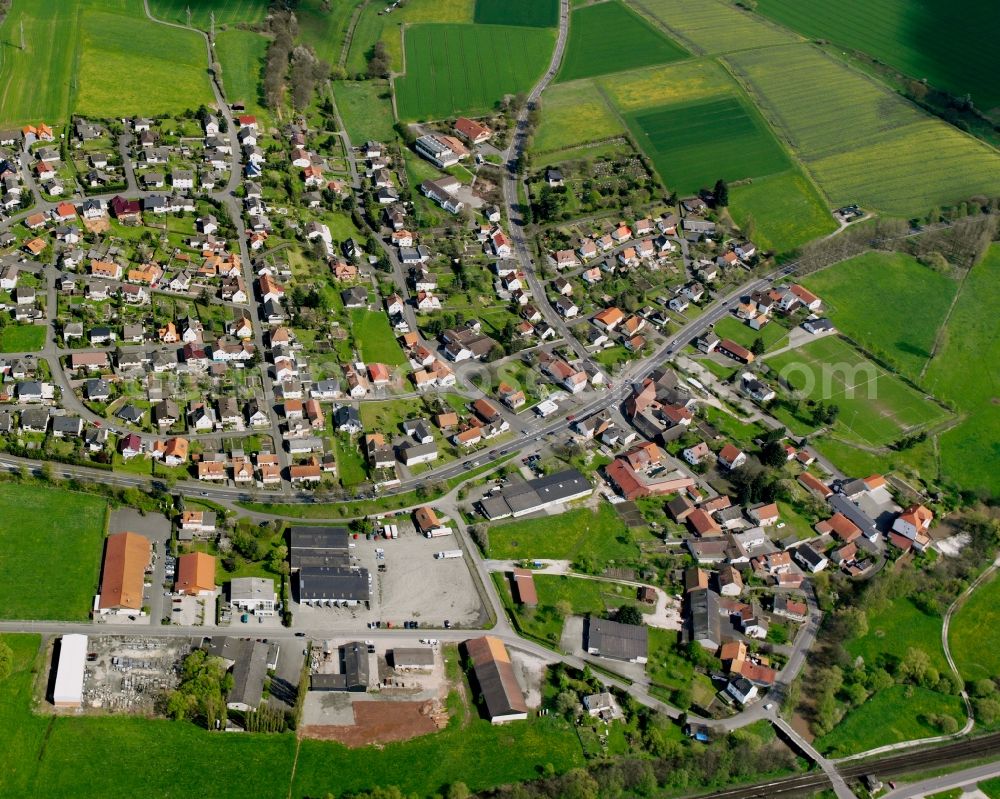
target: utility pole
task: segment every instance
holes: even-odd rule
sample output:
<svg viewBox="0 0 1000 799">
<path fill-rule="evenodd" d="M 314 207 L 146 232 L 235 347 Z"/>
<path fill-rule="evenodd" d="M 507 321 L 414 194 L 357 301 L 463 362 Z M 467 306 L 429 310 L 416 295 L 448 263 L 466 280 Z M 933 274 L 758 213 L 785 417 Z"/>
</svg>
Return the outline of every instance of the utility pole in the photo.
<svg viewBox="0 0 1000 799">
<path fill-rule="evenodd" d="M 20 48 L 22 51 L 25 50 L 25 43 L 24 24 L 23 17 L 20 21 Z"/>
<path fill-rule="evenodd" d="M 192 11 L 189 4 L 186 8 L 186 12 L 187 26 L 191 27 Z"/>
<path fill-rule="evenodd" d="M 214 44 L 215 38 L 215 20 L 214 11 L 210 11 L 210 39 Z"/>
</svg>

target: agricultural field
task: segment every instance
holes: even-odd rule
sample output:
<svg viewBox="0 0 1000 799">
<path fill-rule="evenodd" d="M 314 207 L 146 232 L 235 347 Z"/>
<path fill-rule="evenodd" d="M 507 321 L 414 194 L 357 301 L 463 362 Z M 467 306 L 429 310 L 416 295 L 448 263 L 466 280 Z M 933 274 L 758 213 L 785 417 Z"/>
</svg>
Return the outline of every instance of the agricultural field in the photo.
<svg viewBox="0 0 1000 799">
<path fill-rule="evenodd" d="M 572 14 L 568 44 L 557 80 L 569 81 L 683 59 L 687 56 L 686 52 L 640 16 L 617 0 L 575 9 Z"/>
<path fill-rule="evenodd" d="M 216 37 L 215 53 L 222 68 L 222 80 L 229 101 L 241 101 L 257 114 L 263 110 L 260 103 L 263 68 L 268 44 L 268 40 L 259 34 L 248 31 L 235 29 L 219 32 Z"/>
<path fill-rule="evenodd" d="M 190 25 L 208 31 L 211 23 L 211 16 L 214 12 L 216 31 L 223 25 L 231 25 L 242 22 L 247 23 L 256 23 L 262 21 L 266 16 L 269 4 L 267 0 L 199 0 L 195 3 L 190 0 L 149 0 L 150 11 L 155 18 L 183 25 L 189 24 L 188 9 L 190 9 Z"/>
<path fill-rule="evenodd" d="M 387 142 L 394 136 L 391 96 L 391 89 L 386 81 L 373 80 L 371 81 L 337 81 L 332 84 L 335 99 L 346 130 L 353 144 L 361 144 L 369 139 Z"/>
<path fill-rule="evenodd" d="M 840 331 L 889 364 L 900 373 L 918 382 L 922 371 L 931 356 L 935 338 L 958 289 L 956 281 L 921 264 L 913 257 L 900 253 L 869 252 L 809 276 L 803 280 L 805 286 L 822 298 L 825 311 Z"/>
<path fill-rule="evenodd" d="M 364 309 L 352 309 L 351 314 L 351 330 L 355 341 L 360 349 L 362 359 L 367 363 L 379 362 L 392 366 L 398 366 L 405 363 L 406 359 L 389 324 L 387 315 L 380 311 L 371 311 Z"/>
<path fill-rule="evenodd" d="M 730 187 L 730 200 L 729 211 L 734 220 L 748 236 L 763 250 L 778 253 L 790 253 L 805 243 L 837 230 L 837 224 L 827 209 L 826 204 L 810 181 L 795 168 L 783 173 L 768 176 Z"/>
<path fill-rule="evenodd" d="M 992 149 L 940 120 L 930 118 L 891 91 L 808 44 L 732 53 L 723 59 L 744 81 L 753 99 L 784 141 L 794 149 L 834 207 L 851 202 L 900 216 L 920 214 L 932 206 L 950 204 L 976 194 L 994 195 L 1000 192 L 1000 161 Z"/>
<path fill-rule="evenodd" d="M 819 0 L 758 0 L 758 12 L 810 38 L 824 38 L 837 45 L 859 50 L 882 60 L 901 72 L 917 79 L 922 79 L 959 97 L 971 94 L 976 106 L 988 113 L 1000 112 L 1000 86 L 995 78 L 1000 72 L 1000 53 L 993 44 L 996 21 L 996 4 L 990 0 L 970 0 L 962 4 L 962 14 L 951 13 L 953 7 L 944 0 L 848 0 L 835 4 Z"/>
<path fill-rule="evenodd" d="M 19 352 L 38 351 L 44 346 L 46 330 L 44 325 L 9 325 L 0 332 L 0 352 Z"/>
<path fill-rule="evenodd" d="M 698 101 L 732 95 L 735 90 L 733 80 L 715 60 L 700 57 L 659 67 L 639 69 L 596 80 L 613 105 L 623 113 L 657 106 Z"/>
<path fill-rule="evenodd" d="M 949 645 L 960 672 L 965 680 L 969 682 L 985 678 L 995 678 L 1000 672 L 1000 578 L 994 576 L 975 590 L 953 617 L 949 630 Z"/>
<path fill-rule="evenodd" d="M 806 398 L 838 405 L 841 410 L 836 430 L 849 438 L 872 445 L 883 445 L 948 418 L 947 412 L 893 375 L 865 358 L 840 338 L 831 336 L 811 342 L 800 348 L 779 354 L 767 360 L 767 364 L 781 375 Z"/>
<path fill-rule="evenodd" d="M 395 82 L 399 118 L 407 120 L 447 118 L 459 114 L 481 114 L 491 109 L 505 95 L 528 90 L 548 66 L 554 42 L 554 34 L 552 30 L 509 26 L 484 26 L 457 24 L 414 25 L 406 30 L 406 75 Z"/>
<path fill-rule="evenodd" d="M 317 57 L 332 65 L 338 64 L 342 53 L 346 31 L 352 17 L 354 9 L 358 4 L 357 0 L 300 0 L 296 6 L 295 13 L 299 22 L 298 40 L 313 47 Z"/>
<path fill-rule="evenodd" d="M 801 41 L 797 35 L 722 0 L 642 0 L 642 9 L 668 30 L 693 52 L 701 54 L 718 54 L 748 49 L 748 47 L 763 48 Z"/>
<path fill-rule="evenodd" d="M 5 576 L 0 583 L 0 617 L 11 619 L 48 619 L 87 620 L 98 584 L 106 517 L 107 502 L 96 496 L 41 486 L 5 482 L 0 484 L 0 572 Z"/>
<path fill-rule="evenodd" d="M 704 187 L 709 187 L 719 178 L 733 181 L 785 171 L 791 166 L 789 158 L 756 113 L 734 94 L 726 97 L 667 105 L 628 113 L 625 118 L 641 148 L 649 155 L 661 177 L 670 189 L 682 194 L 695 192 Z"/>
<path fill-rule="evenodd" d="M 941 347 L 929 365 L 923 382 L 932 392 L 953 403 L 965 416 L 963 423 L 939 436 L 943 477 L 958 485 L 984 495 L 1000 495 L 1000 408 L 997 404 L 998 390 L 995 369 L 989 368 L 1000 361 L 1000 338 L 996 333 L 996 320 L 1000 314 L 1000 245 L 993 244 L 983 261 L 971 269 L 945 328 Z"/>
<path fill-rule="evenodd" d="M 921 687 L 896 685 L 878 693 L 859 707 L 850 711 L 832 732 L 816 740 L 814 744 L 821 753 L 839 757 L 885 745 L 939 735 L 941 730 L 927 722 L 927 717 L 935 715 L 948 715 L 953 717 L 961 728 L 964 722 L 964 710 L 960 697 L 941 694 Z"/>
<path fill-rule="evenodd" d="M 624 134 L 625 130 L 618 117 L 609 107 L 598 87 L 591 81 L 582 80 L 569 83 L 557 84 L 548 88 L 544 94 L 542 118 L 533 140 L 533 151 L 544 153 L 573 147 L 590 142 L 598 141 Z"/>
<path fill-rule="evenodd" d="M 207 70 L 207 55 L 204 39 L 200 34 L 150 22 L 142 16 L 141 4 L 131 4 L 128 11 L 104 11 L 87 4 L 81 10 L 78 37 L 77 91 L 73 111 L 81 115 L 102 118 L 163 114 L 213 103 Z M 127 75 L 129 80 L 112 80 L 112 75 Z"/>
<path fill-rule="evenodd" d="M 512 25 L 532 27 L 556 27 L 559 22 L 559 0 L 475 0 L 474 22 L 481 24 Z"/>
</svg>

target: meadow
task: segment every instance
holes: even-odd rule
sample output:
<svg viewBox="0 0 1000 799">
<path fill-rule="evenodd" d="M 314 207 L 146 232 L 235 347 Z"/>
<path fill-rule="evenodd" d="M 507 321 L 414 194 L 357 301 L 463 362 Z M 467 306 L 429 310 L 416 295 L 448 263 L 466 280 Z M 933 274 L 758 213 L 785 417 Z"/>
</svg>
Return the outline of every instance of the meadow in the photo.
<svg viewBox="0 0 1000 799">
<path fill-rule="evenodd" d="M 243 102 L 256 113 L 262 113 L 260 97 L 263 69 L 269 40 L 255 32 L 233 29 L 217 33 L 215 49 L 216 56 L 222 68 L 222 79 L 228 101 Z"/>
<path fill-rule="evenodd" d="M 1000 673 L 1000 579 L 995 576 L 976 589 L 954 616 L 949 628 L 949 645 L 960 672 L 966 681 L 997 677 Z"/>
<path fill-rule="evenodd" d="M 0 352 L 23 352 L 40 350 L 44 346 L 46 331 L 45 325 L 9 325 L 0 331 Z"/>
<path fill-rule="evenodd" d="M 711 58 L 692 59 L 663 66 L 639 69 L 601 79 L 597 82 L 613 105 L 623 113 L 640 109 L 696 101 L 733 94 L 735 87 L 732 79 L 720 65 Z"/>
<path fill-rule="evenodd" d="M 947 673 L 948 669 L 941 643 L 942 620 L 940 616 L 928 614 L 915 606 L 909 598 L 899 598 L 889 603 L 880 612 L 868 614 L 868 632 L 865 636 L 852 639 L 845 644 L 847 651 L 854 657 L 861 657 L 869 667 L 885 662 L 902 661 L 909 647 L 918 647 L 927 653 L 932 666 L 942 673 Z"/>
<path fill-rule="evenodd" d="M 389 324 L 388 318 L 384 312 L 374 312 L 362 308 L 351 310 L 351 333 L 361 352 L 361 356 L 366 363 L 380 362 L 394 367 L 405 363 L 406 359 Z"/>
<path fill-rule="evenodd" d="M 772 321 L 760 330 L 754 330 L 742 321 L 732 316 L 725 316 L 715 324 L 714 331 L 720 338 L 727 338 L 748 348 L 752 346 L 756 339 L 761 338 L 766 351 L 774 350 L 788 343 L 788 330 L 776 321 Z"/>
<path fill-rule="evenodd" d="M 317 57 L 332 65 L 339 63 L 343 49 L 345 35 L 355 7 L 358 5 L 357 0 L 300 0 L 295 9 L 299 24 L 298 40 L 313 47 Z"/>
<path fill-rule="evenodd" d="M 760 178 L 730 187 L 730 200 L 729 211 L 734 220 L 749 237 L 763 250 L 778 253 L 789 253 L 806 243 L 837 230 L 837 224 L 828 210 L 825 202 L 811 182 L 795 168 L 785 172 Z"/>
<path fill-rule="evenodd" d="M 693 52 L 701 54 L 717 54 L 746 49 L 750 47 L 760 48 L 800 41 L 797 35 L 722 0 L 642 0 L 642 9 L 670 31 Z"/>
<path fill-rule="evenodd" d="M 406 75 L 396 80 L 397 109 L 400 119 L 441 119 L 460 114 L 474 114 L 489 111 L 506 95 L 529 90 L 548 65 L 554 42 L 554 33 L 547 29 L 506 26 L 483 26 L 459 24 L 429 24 L 410 27 L 406 32 Z"/>
<path fill-rule="evenodd" d="M 618 117 L 609 107 L 597 85 L 592 81 L 583 80 L 570 83 L 555 84 L 547 89 L 544 94 L 541 122 L 533 139 L 533 151 L 543 153 L 574 147 L 583 144 L 623 135 L 625 130 Z"/>
<path fill-rule="evenodd" d="M 650 157 L 667 186 L 678 193 L 690 193 L 712 185 L 719 177 L 730 181 L 762 176 L 787 170 L 791 164 L 788 157 L 755 112 L 733 94 L 727 97 L 667 105 L 628 113 L 625 118 L 640 146 Z"/>
<path fill-rule="evenodd" d="M 808 44 L 738 52 L 723 59 L 741 77 L 753 99 L 785 142 L 793 148 L 834 206 L 854 202 L 892 214 L 905 215 L 921 214 L 932 206 L 952 203 L 976 194 L 1000 193 L 1000 161 L 989 147 L 941 121 L 929 117 L 886 88 Z"/>
<path fill-rule="evenodd" d="M 559 0 L 475 0 L 474 22 L 481 24 L 512 25 L 534 27 L 556 27 L 559 22 Z"/>
<path fill-rule="evenodd" d="M 779 354 L 767 360 L 767 364 L 779 373 L 795 388 L 803 391 L 805 398 L 838 405 L 841 410 L 835 430 L 848 437 L 872 445 L 884 445 L 908 434 L 947 418 L 947 412 L 893 375 L 865 358 L 842 339 L 831 336 L 811 342 L 800 348 Z"/>
<path fill-rule="evenodd" d="M 561 81 L 568 81 L 678 60 L 686 57 L 687 53 L 636 13 L 617 0 L 575 9 L 572 13 L 568 44 L 557 79 Z"/>
<path fill-rule="evenodd" d="M 346 130 L 353 144 L 360 144 L 370 139 L 386 142 L 394 136 L 391 100 L 391 89 L 386 81 L 372 81 L 337 81 L 332 84 L 335 99 Z"/>
<path fill-rule="evenodd" d="M 936 335 L 947 314 L 959 286 L 956 281 L 921 264 L 913 257 L 902 253 L 869 252 L 809 276 L 802 280 L 805 286 L 822 298 L 826 313 L 840 331 L 889 364 L 898 372 L 916 381 L 931 355 Z"/>
<path fill-rule="evenodd" d="M 97 586 L 102 555 L 107 504 L 103 499 L 90 495 L 42 486 L 3 482 L 0 486 L 0 569 L 0 617 L 11 619 L 42 619 L 87 620 Z"/>
<path fill-rule="evenodd" d="M 996 17 L 996 6 L 993 0 L 969 0 L 963 4 L 961 14 L 951 13 L 953 6 L 945 0 L 847 0 L 834 4 L 819 0 L 758 0 L 758 12 L 810 38 L 828 39 L 834 44 L 865 52 L 882 60 L 903 73 L 918 79 L 926 78 L 931 85 L 942 88 L 959 97 L 969 92 L 978 108 L 988 111 L 1000 111 L 1000 87 L 995 77 L 1000 71 L 1000 53 L 994 45 Z"/>
<path fill-rule="evenodd" d="M 213 12 L 215 19 L 216 31 L 219 32 L 221 26 L 243 22 L 248 23 L 256 23 L 264 20 L 268 10 L 269 0 L 182 0 L 149 0 L 150 12 L 158 19 L 184 25 L 189 24 L 187 11 L 190 9 L 190 24 L 208 32 Z"/>
</svg>

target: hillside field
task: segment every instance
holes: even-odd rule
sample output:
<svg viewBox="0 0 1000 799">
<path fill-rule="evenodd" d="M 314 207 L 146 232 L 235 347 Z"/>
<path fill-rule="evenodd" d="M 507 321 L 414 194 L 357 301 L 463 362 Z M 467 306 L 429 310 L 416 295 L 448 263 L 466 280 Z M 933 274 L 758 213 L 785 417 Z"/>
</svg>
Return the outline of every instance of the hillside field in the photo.
<svg viewBox="0 0 1000 799">
<path fill-rule="evenodd" d="M 806 243 L 836 230 L 838 226 L 815 188 L 796 168 L 785 172 L 756 179 L 750 182 L 730 187 L 730 214 L 746 233 L 764 250 L 772 250 L 778 253 L 787 253 Z"/>
<path fill-rule="evenodd" d="M 761 48 L 801 41 L 797 35 L 781 27 L 774 25 L 723 0 L 642 0 L 641 6 L 643 10 L 672 32 L 679 41 L 697 54 L 717 54 L 741 50 L 751 47 Z"/>
<path fill-rule="evenodd" d="M 532 143 L 534 152 L 543 153 L 568 148 L 625 134 L 625 129 L 616 114 L 610 109 L 601 92 L 593 81 L 583 80 L 570 83 L 555 84 L 545 90 L 541 121 Z"/>
<path fill-rule="evenodd" d="M 953 13 L 954 6 L 946 0 L 844 0 L 835 4 L 824 0 L 758 0 L 758 12 L 810 38 L 821 38 L 874 56 L 915 79 L 927 79 L 932 86 L 943 88 L 959 98 L 969 92 L 978 107 L 988 112 L 1000 113 L 1000 51 L 995 46 L 997 7 L 993 0 L 964 0 L 960 13 Z"/>
<path fill-rule="evenodd" d="M 561 81 L 568 81 L 678 60 L 687 57 L 686 52 L 640 16 L 617 0 L 577 8 L 572 12 L 568 44 L 557 79 Z"/>
<path fill-rule="evenodd" d="M 394 136 L 391 100 L 391 89 L 386 81 L 371 80 L 373 81 L 339 81 L 332 84 L 337 106 L 349 137 L 354 144 L 360 144 L 369 139 L 389 141 Z"/>
<path fill-rule="evenodd" d="M 317 57 L 332 65 L 339 64 L 347 28 L 358 0 L 300 0 L 296 7 L 295 12 L 299 22 L 299 40 L 313 47 Z"/>
<path fill-rule="evenodd" d="M 482 24 L 511 25 L 533 27 L 556 27 L 559 22 L 559 0 L 476 0 L 474 14 L 474 22 Z"/>
<path fill-rule="evenodd" d="M 229 102 L 242 101 L 253 111 L 261 113 L 260 97 L 263 69 L 268 43 L 268 39 L 254 32 L 234 29 L 217 33 L 215 49 L 216 56 L 222 68 L 222 80 Z"/>
<path fill-rule="evenodd" d="M 487 26 L 460 24 L 420 24 L 406 30 L 406 75 L 395 81 L 398 113 L 401 120 L 441 119 L 461 114 L 475 114 L 487 112 L 505 95 L 529 90 L 548 66 L 554 42 L 554 33 L 547 29 L 507 26 Z"/>
<path fill-rule="evenodd" d="M 987 678 L 995 678 L 1000 672 L 1000 578 L 994 576 L 977 588 L 956 613 L 949 628 L 949 645 L 959 670 L 965 680 L 972 681 Z"/>
<path fill-rule="evenodd" d="M 267 0 L 185 0 L 149 0 L 150 12 L 158 19 L 184 25 L 188 24 L 187 9 L 191 10 L 190 25 L 208 31 L 210 27 L 211 14 L 214 13 L 217 33 L 222 25 L 230 25 L 241 22 L 256 23 L 264 20 L 269 4 Z"/>
</svg>

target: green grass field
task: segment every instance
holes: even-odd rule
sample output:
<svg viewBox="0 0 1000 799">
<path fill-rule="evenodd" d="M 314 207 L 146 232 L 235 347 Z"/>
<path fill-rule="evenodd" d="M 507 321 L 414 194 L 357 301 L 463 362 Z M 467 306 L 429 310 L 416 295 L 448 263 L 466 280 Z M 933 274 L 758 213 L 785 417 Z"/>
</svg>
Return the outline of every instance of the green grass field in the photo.
<svg viewBox="0 0 1000 799">
<path fill-rule="evenodd" d="M 935 338 L 958 288 L 956 281 L 924 266 L 911 256 L 899 253 L 870 252 L 835 265 L 804 279 L 804 284 L 822 299 L 828 315 L 842 332 L 910 378 L 916 380 L 931 354 Z"/>
<path fill-rule="evenodd" d="M 623 71 L 687 58 L 686 52 L 640 16 L 617 0 L 605 2 L 576 9 L 572 12 L 568 45 L 557 79 L 565 81 Z"/>
<path fill-rule="evenodd" d="M 867 635 L 846 642 L 846 649 L 854 657 L 862 657 L 867 665 L 876 665 L 883 656 L 902 660 L 910 647 L 919 647 L 928 654 L 932 666 L 942 673 L 946 673 L 948 669 L 941 643 L 942 620 L 940 616 L 926 614 L 915 606 L 908 598 L 894 600 L 882 612 L 869 615 L 869 630 Z"/>
<path fill-rule="evenodd" d="M 214 12 L 217 33 L 221 25 L 230 25 L 241 22 L 250 23 L 257 23 L 265 18 L 269 5 L 267 0 L 185 0 L 149 0 L 150 12 L 158 19 L 185 25 L 189 24 L 187 12 L 190 8 L 190 25 L 207 31 L 210 27 L 211 16 Z"/>
<path fill-rule="evenodd" d="M 311 45 L 319 58 L 332 65 L 339 64 L 347 28 L 358 0 L 301 0 L 294 9 L 299 22 L 299 40 L 306 44 Z"/>
<path fill-rule="evenodd" d="M 638 549 L 624 524 L 611 505 L 601 502 L 596 512 L 586 508 L 575 509 L 559 515 L 502 523 L 490 527 L 490 558 L 505 559 L 540 558 L 577 560 L 591 556 L 602 563 L 612 559 L 620 561 L 635 557 L 638 553 Z"/>
<path fill-rule="evenodd" d="M 827 337 L 768 359 L 767 363 L 807 398 L 838 405 L 841 411 L 836 427 L 839 433 L 849 438 L 873 445 L 882 445 L 898 439 L 903 435 L 945 419 L 948 413 L 895 377 L 866 359 L 839 337 Z"/>
<path fill-rule="evenodd" d="M 556 27 L 559 22 L 559 0 L 475 0 L 474 22 L 481 24 L 512 25 L 534 27 Z"/>
<path fill-rule="evenodd" d="M 1000 799 L 1000 778 L 994 778 L 983 781 L 978 784 L 979 789 L 983 791 L 990 799 Z"/>
<path fill-rule="evenodd" d="M 977 194 L 992 195 L 1000 193 L 1000 162 L 994 150 L 944 122 L 931 118 L 880 84 L 807 44 L 744 51 L 727 55 L 724 60 L 748 83 L 751 95 L 783 140 L 790 144 L 834 206 L 855 203 L 896 215 L 920 214 L 933 206 L 950 204 Z"/>
<path fill-rule="evenodd" d="M 333 83 L 334 96 L 349 137 L 354 145 L 362 144 L 369 139 L 387 142 L 394 136 L 391 100 L 391 89 L 386 81 L 340 81 Z"/>
<path fill-rule="evenodd" d="M 642 149 L 648 154 L 667 186 L 680 193 L 689 193 L 712 185 L 719 177 L 731 181 L 786 171 L 790 165 L 788 157 L 757 114 L 734 94 L 728 97 L 675 104 L 628 113 L 625 118 Z"/>
<path fill-rule="evenodd" d="M 23 352 L 40 350 L 44 346 L 46 330 L 43 325 L 9 325 L 0 332 L 0 352 Z"/>
<path fill-rule="evenodd" d="M 261 109 L 260 96 L 264 63 L 269 40 L 255 32 L 233 29 L 217 33 L 215 50 L 217 58 L 222 68 L 222 78 L 227 97 L 231 101 L 242 101 L 252 110 L 259 113 Z"/>
<path fill-rule="evenodd" d="M 751 47 L 761 48 L 798 41 L 799 37 L 791 32 L 737 8 L 733 4 L 719 0 L 642 0 L 642 8 L 661 24 L 673 32 L 682 43 L 687 45 L 695 52 L 715 54 L 741 50 Z"/>
<path fill-rule="evenodd" d="M 949 646 L 961 674 L 967 682 L 985 678 L 996 678 L 1000 673 L 1000 579 L 995 576 L 975 590 L 953 617 L 949 630 Z"/>
<path fill-rule="evenodd" d="M 488 111 L 507 94 L 527 91 L 545 70 L 550 58 L 554 42 L 554 32 L 548 29 L 507 26 L 491 26 L 460 24 L 420 24 L 406 29 L 406 75 L 395 82 L 398 113 L 401 119 L 441 119 L 460 114 L 474 114 Z"/>
<path fill-rule="evenodd" d="M 941 731 L 927 722 L 927 717 L 934 715 L 951 715 L 961 727 L 964 722 L 964 712 L 960 697 L 945 695 L 919 687 L 897 685 L 878 693 L 859 707 L 849 712 L 832 732 L 816 740 L 814 744 L 820 752 L 834 756 L 843 756 L 885 745 L 939 735 Z"/>
<path fill-rule="evenodd" d="M 759 338 L 763 341 L 766 352 L 787 344 L 788 329 L 773 321 L 759 330 L 754 330 L 742 321 L 730 316 L 721 319 L 715 324 L 714 331 L 720 338 L 728 338 L 748 348 L 752 346 L 755 340 Z"/>
<path fill-rule="evenodd" d="M 87 620 L 98 583 L 105 527 L 106 502 L 96 496 L 33 485 L 0 482 L 0 571 L 4 576 L 0 584 L 0 617 L 12 619 L 46 619 Z"/>
<path fill-rule="evenodd" d="M 1000 385 L 994 365 L 1000 361 L 1000 338 L 996 333 L 996 320 L 1000 314 L 1000 245 L 994 244 L 985 257 L 970 273 L 947 324 L 941 349 L 930 364 L 924 382 L 933 393 L 954 403 L 967 416 L 962 424 L 942 434 L 939 439 L 942 475 L 958 485 L 987 495 L 1000 496 L 1000 407 L 997 399 L 1000 395 Z"/>
<path fill-rule="evenodd" d="M 385 313 L 378 311 L 370 311 L 362 308 L 351 310 L 351 326 L 352 334 L 361 352 L 362 357 L 366 363 L 378 362 L 392 366 L 398 366 L 405 363 L 406 359 L 389 324 L 389 320 Z"/>
<path fill-rule="evenodd" d="M 848 0 L 835 4 L 820 0 L 758 0 L 757 11 L 810 38 L 821 38 L 877 57 L 904 73 L 946 90 L 959 97 L 970 93 L 976 105 L 987 112 L 1000 110 L 1000 86 L 995 78 L 1000 71 L 1000 53 L 993 45 L 993 33 L 997 24 L 996 5 L 990 0 L 969 0 L 962 5 L 962 14 L 951 13 L 952 7 L 944 0 Z"/>
<path fill-rule="evenodd" d="M 797 170 L 793 170 L 752 180 L 752 182 L 730 187 L 730 213 L 743 230 L 748 232 L 760 248 L 778 253 L 787 253 L 814 239 L 837 230 L 837 224 L 827 209 L 826 204 L 810 181 Z"/>
<path fill-rule="evenodd" d="M 601 92 L 593 81 L 583 80 L 570 83 L 555 84 L 545 91 L 542 106 L 541 122 L 533 140 L 533 149 L 540 153 L 551 152 L 613 137 L 623 135 L 626 131 L 617 115 L 610 109 Z"/>
</svg>

